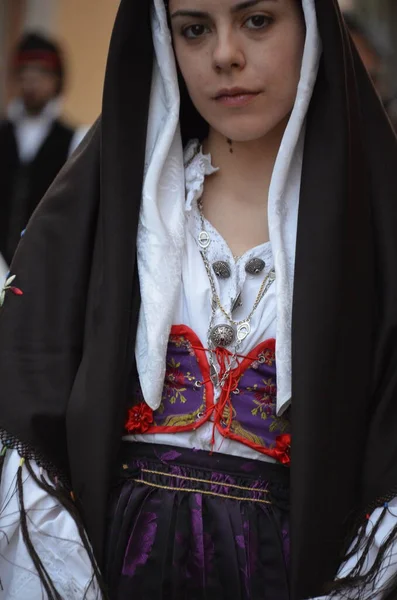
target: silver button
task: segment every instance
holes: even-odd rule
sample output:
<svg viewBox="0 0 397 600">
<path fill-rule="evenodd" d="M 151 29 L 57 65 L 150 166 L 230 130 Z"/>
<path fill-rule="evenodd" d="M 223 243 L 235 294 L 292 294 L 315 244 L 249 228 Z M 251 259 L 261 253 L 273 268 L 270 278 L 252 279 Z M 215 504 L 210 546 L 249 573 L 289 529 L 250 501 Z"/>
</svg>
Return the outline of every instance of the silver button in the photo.
<svg viewBox="0 0 397 600">
<path fill-rule="evenodd" d="M 245 268 L 246 272 L 251 275 L 256 275 L 262 272 L 265 268 L 266 264 L 262 259 L 258 258 L 252 258 L 246 263 Z"/>
<path fill-rule="evenodd" d="M 215 274 L 218 278 L 223 279 L 228 279 L 231 275 L 231 270 L 229 264 L 225 261 L 215 261 L 212 266 Z"/>
</svg>

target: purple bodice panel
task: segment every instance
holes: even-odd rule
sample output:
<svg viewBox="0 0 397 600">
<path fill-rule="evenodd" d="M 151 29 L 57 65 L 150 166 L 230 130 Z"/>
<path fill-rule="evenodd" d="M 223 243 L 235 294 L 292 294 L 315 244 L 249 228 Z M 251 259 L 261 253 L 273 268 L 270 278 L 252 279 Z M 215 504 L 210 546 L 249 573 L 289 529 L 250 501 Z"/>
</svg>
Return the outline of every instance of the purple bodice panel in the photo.
<svg viewBox="0 0 397 600">
<path fill-rule="evenodd" d="M 275 340 L 271 339 L 261 343 L 246 356 L 239 357 L 237 366 L 226 375 L 219 399 L 214 403 L 214 390 L 210 375 L 208 353 L 194 332 L 186 326 L 179 325 L 172 328 L 167 350 L 165 382 L 160 406 L 156 411 L 152 411 L 143 400 L 142 393 L 138 384 L 133 396 L 126 423 L 126 428 L 129 433 L 166 433 L 187 431 L 199 428 L 202 424 L 210 420 L 215 428 L 225 437 L 233 439 L 275 459 L 284 464 L 290 464 L 290 426 L 288 413 L 280 418 L 276 413 L 276 379 Z M 220 379 L 224 375 L 230 354 L 227 350 L 218 348 L 215 353 L 215 359 L 220 366 Z"/>
</svg>

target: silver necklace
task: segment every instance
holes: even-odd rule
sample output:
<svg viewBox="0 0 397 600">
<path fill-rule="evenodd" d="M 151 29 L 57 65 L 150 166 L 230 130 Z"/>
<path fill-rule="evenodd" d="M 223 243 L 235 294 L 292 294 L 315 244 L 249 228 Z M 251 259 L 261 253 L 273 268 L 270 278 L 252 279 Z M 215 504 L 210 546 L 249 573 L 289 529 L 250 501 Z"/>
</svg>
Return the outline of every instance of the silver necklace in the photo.
<svg viewBox="0 0 397 600">
<path fill-rule="evenodd" d="M 235 354 L 240 345 L 251 332 L 251 327 L 250 322 L 261 301 L 272 284 L 275 279 L 275 270 L 273 269 L 265 276 L 262 282 L 253 306 L 249 314 L 245 319 L 238 321 L 233 320 L 232 316 L 226 311 L 222 304 L 218 295 L 207 252 L 211 239 L 209 233 L 206 232 L 201 200 L 198 205 L 202 229 L 199 234 L 198 239 L 198 243 L 201 249 L 201 254 L 210 283 L 212 298 L 211 306 L 212 310 L 210 325 L 208 333 L 208 340 L 212 348 L 221 347 L 226 348 L 235 345 Z M 214 325 L 215 314 L 218 309 L 226 318 L 228 322 L 217 325 Z"/>
</svg>

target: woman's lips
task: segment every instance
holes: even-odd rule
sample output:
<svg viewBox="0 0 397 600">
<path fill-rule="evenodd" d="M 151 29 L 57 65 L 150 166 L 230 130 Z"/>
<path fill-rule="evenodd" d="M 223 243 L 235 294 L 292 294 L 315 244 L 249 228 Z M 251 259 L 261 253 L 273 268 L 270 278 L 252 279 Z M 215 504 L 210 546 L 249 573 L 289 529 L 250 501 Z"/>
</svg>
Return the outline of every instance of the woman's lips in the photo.
<svg viewBox="0 0 397 600">
<path fill-rule="evenodd" d="M 217 102 L 226 106 L 233 107 L 242 107 L 247 105 L 253 101 L 259 94 L 258 92 L 242 92 L 235 94 L 221 94 L 215 98 Z"/>
</svg>

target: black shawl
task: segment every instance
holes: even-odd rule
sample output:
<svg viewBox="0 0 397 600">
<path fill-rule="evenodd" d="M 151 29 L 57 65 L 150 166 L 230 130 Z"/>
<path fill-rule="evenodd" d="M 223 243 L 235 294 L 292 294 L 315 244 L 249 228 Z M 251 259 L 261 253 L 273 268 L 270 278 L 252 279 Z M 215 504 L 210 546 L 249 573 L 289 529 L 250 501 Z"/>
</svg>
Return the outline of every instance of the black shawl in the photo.
<svg viewBox="0 0 397 600">
<path fill-rule="evenodd" d="M 397 142 L 368 77 L 351 44 L 335 0 L 315 0 L 324 51 L 308 116 L 299 215 L 293 314 L 292 491 L 292 587 L 294 600 L 322 594 L 325 584 L 335 577 L 352 522 L 397 493 L 397 220 Z M 112 39 L 106 77 L 102 117 L 54 183 L 31 220 L 11 268 L 23 297 L 8 292 L 0 317 L 0 427 L 24 445 L 24 451 L 69 478 L 100 566 L 103 561 L 107 496 L 120 441 L 129 379 L 134 369 L 134 346 L 140 299 L 136 265 L 136 237 L 143 176 L 147 120 L 153 58 L 149 0 L 122 0 Z"/>
</svg>

